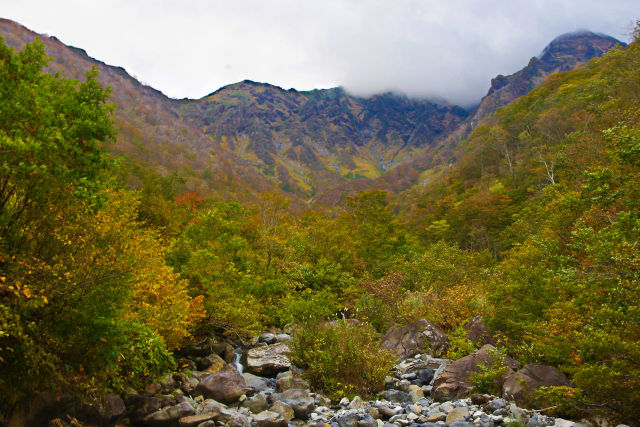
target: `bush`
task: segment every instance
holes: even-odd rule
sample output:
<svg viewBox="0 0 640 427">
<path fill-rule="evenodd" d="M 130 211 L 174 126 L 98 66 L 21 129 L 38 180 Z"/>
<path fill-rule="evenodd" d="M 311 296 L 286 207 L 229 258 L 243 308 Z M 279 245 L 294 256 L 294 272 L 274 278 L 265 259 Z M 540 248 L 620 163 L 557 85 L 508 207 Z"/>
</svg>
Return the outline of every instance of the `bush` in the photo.
<svg viewBox="0 0 640 427">
<path fill-rule="evenodd" d="M 470 380 L 475 392 L 493 395 L 502 395 L 502 385 L 509 368 L 505 364 L 506 352 L 503 347 L 502 349 L 492 349 L 488 350 L 490 357 L 490 361 L 488 364 L 482 363 L 477 364 L 477 371 L 471 373 Z"/>
<path fill-rule="evenodd" d="M 333 324 L 307 323 L 299 328 L 290 345 L 292 359 L 295 364 L 305 369 L 304 374 L 313 388 L 323 390 L 334 402 L 346 396 L 350 398 L 356 395 L 368 397 L 383 389 L 383 381 L 395 362 L 394 356 L 387 351 L 379 349 L 379 339 L 373 328 L 369 325 L 352 326 L 342 321 Z"/>
<path fill-rule="evenodd" d="M 450 346 L 445 356 L 445 357 L 453 360 L 457 360 L 474 352 L 478 347 L 470 340 L 467 337 L 468 330 L 461 326 L 449 333 L 448 336 L 450 342 Z"/>
<path fill-rule="evenodd" d="M 299 322 L 308 323 L 319 322 L 334 315 L 340 307 L 335 300 L 335 296 L 330 292 L 325 290 L 318 292 L 314 292 L 308 289 L 298 294 L 292 294 L 288 295 L 282 299 L 272 316 L 282 326 Z"/>
</svg>

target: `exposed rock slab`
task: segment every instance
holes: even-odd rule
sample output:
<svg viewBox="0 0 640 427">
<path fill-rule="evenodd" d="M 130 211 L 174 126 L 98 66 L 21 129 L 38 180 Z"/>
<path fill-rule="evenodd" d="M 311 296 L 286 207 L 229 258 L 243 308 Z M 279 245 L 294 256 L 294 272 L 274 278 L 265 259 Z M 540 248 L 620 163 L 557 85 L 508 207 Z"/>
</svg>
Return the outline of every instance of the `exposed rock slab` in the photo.
<svg viewBox="0 0 640 427">
<path fill-rule="evenodd" d="M 290 350 L 286 343 L 276 343 L 276 344 L 254 347 L 247 352 L 247 370 L 254 374 L 264 376 L 273 376 L 280 372 L 286 371 L 290 369 L 291 363 L 287 355 Z"/>
<path fill-rule="evenodd" d="M 400 359 L 405 359 L 430 349 L 434 356 L 440 356 L 445 353 L 449 346 L 449 342 L 447 336 L 440 328 L 425 320 L 421 320 L 404 326 L 390 328 L 382 339 L 381 348 L 389 350 Z"/>
</svg>

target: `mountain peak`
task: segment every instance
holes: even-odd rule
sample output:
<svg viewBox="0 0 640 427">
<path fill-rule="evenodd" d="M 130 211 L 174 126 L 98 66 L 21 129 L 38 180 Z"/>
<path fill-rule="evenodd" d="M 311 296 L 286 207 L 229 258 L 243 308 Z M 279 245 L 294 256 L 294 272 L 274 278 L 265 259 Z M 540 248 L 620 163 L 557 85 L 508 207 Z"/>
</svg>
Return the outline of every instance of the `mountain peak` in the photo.
<svg viewBox="0 0 640 427">
<path fill-rule="evenodd" d="M 594 57 L 600 56 L 617 44 L 624 47 L 626 43 L 604 34 L 595 33 L 587 30 L 580 30 L 563 34 L 555 38 L 549 43 L 538 57 L 542 62 L 556 63 L 559 57 L 565 57 L 569 55 L 578 62 L 585 62 Z"/>
<path fill-rule="evenodd" d="M 485 117 L 493 113 L 496 109 L 509 103 L 519 97 L 526 94 L 535 87 L 543 82 L 549 74 L 571 70 L 595 57 L 600 57 L 616 45 L 624 47 L 626 44 L 610 36 L 585 30 L 577 31 L 563 34 L 553 39 L 544 49 L 540 55 L 533 57 L 523 69 L 509 76 L 499 75 L 492 80 L 490 88 L 473 115 L 469 120 L 473 127 Z"/>
</svg>

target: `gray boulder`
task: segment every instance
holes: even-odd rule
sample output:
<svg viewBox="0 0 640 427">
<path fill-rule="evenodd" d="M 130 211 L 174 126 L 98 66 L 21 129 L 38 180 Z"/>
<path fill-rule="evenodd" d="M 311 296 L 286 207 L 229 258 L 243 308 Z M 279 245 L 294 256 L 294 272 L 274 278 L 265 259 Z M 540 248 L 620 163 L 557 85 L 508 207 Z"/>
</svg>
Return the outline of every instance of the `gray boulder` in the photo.
<svg viewBox="0 0 640 427">
<path fill-rule="evenodd" d="M 291 368 L 291 363 L 287 355 L 290 350 L 286 343 L 277 343 L 272 345 L 265 345 L 255 347 L 247 351 L 247 370 L 254 374 L 262 376 L 273 376 L 280 372 L 286 371 Z"/>
<path fill-rule="evenodd" d="M 306 420 L 314 408 L 315 404 L 314 400 L 306 389 L 289 389 L 277 395 L 277 399 L 285 403 L 293 409 L 296 418 L 303 420 Z"/>
<path fill-rule="evenodd" d="M 449 347 L 449 342 L 445 333 L 436 326 L 425 320 L 418 321 L 401 327 L 396 326 L 389 329 L 383 338 L 380 346 L 383 349 L 387 349 L 401 359 L 406 359 L 424 351 L 425 348 L 430 348 L 434 356 L 438 357 L 445 353 Z"/>
<path fill-rule="evenodd" d="M 241 406 L 247 408 L 251 413 L 257 414 L 266 410 L 267 408 L 267 401 L 266 397 L 264 393 L 260 392 L 248 398 L 242 402 Z"/>
<path fill-rule="evenodd" d="M 250 373 L 241 373 L 244 378 L 247 386 L 252 393 L 268 390 L 269 386 L 266 379 L 255 375 Z"/>
</svg>

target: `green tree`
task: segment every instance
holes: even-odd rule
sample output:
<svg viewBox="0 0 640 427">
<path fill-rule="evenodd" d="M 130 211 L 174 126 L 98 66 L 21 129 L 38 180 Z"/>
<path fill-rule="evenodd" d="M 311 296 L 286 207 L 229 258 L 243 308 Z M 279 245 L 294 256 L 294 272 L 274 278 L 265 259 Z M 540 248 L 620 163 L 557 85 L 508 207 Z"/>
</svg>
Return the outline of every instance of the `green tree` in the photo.
<svg viewBox="0 0 640 427">
<path fill-rule="evenodd" d="M 0 382 L 5 398 L 0 401 L 0 412 L 5 412 L 27 395 L 43 391 L 83 392 L 89 394 L 143 381 L 172 367 L 173 360 L 166 346 L 177 347 L 188 332 L 189 324 L 201 314 L 199 302 L 188 297 L 181 283 L 164 263 L 163 250 L 153 231 L 142 230 L 136 219 L 136 197 L 126 192 L 111 190 L 110 162 L 101 145 L 114 135 L 110 115 L 113 107 L 106 103 L 110 91 L 99 86 L 96 69 L 87 72 L 85 81 L 80 82 L 41 72 L 48 60 L 42 43 L 37 40 L 17 53 L 0 41 Z M 171 307 L 165 314 L 159 310 L 161 304 Z M 172 323 L 169 328 L 158 319 L 164 319 Z"/>
</svg>

